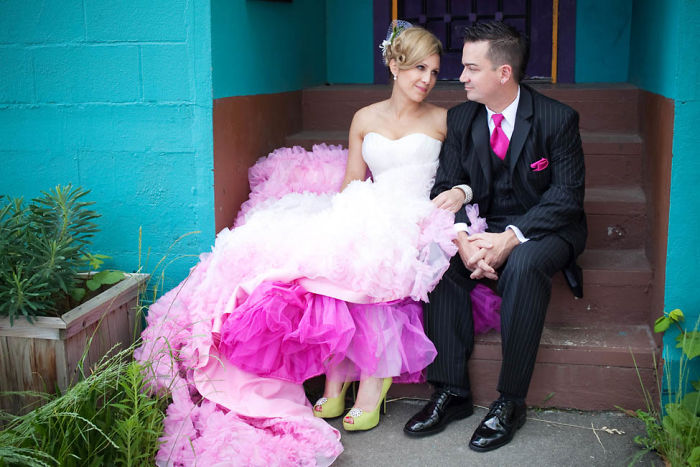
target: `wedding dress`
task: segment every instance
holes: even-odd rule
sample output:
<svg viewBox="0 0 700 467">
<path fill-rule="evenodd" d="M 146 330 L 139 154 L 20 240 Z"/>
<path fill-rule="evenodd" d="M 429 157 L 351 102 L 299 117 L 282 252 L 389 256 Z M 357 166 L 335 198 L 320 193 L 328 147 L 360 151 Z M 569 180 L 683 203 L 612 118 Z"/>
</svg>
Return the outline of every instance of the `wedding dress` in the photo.
<svg viewBox="0 0 700 467">
<path fill-rule="evenodd" d="M 452 213 L 434 207 L 428 196 L 436 172 L 441 141 L 417 132 L 395 140 L 371 131 L 363 140 L 362 155 L 372 175 L 368 180 L 353 182 L 338 194 L 348 151 L 319 144 L 309 153 L 300 148 L 281 148 L 250 169 L 251 196 L 241 209 L 234 228 L 220 231 L 211 252 L 202 255 L 186 280 L 151 305 L 137 358 L 153 366 L 155 389 L 171 390 L 173 402 L 168 409 L 158 463 L 165 465 L 271 465 L 329 465 L 342 451 L 339 433 L 324 421 L 314 417 L 301 383 L 310 377 L 330 372 L 343 379 L 356 380 L 362 375 L 393 378 L 400 383 L 421 381 L 421 371 L 435 358 L 435 348 L 423 332 L 420 300 L 425 300 L 448 266 L 455 251 Z"/>
</svg>

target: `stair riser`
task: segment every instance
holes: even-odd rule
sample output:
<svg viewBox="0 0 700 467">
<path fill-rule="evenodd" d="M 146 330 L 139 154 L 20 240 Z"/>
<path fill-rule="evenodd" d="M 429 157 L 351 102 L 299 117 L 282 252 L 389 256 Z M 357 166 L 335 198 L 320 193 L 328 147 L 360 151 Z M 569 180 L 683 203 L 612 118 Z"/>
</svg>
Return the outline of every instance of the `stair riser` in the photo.
<svg viewBox="0 0 700 467">
<path fill-rule="evenodd" d="M 586 244 L 587 248 L 599 249 L 636 249 L 643 248 L 646 240 L 646 217 L 642 214 L 626 214 L 623 209 L 614 214 L 601 214 L 592 212 L 587 209 L 588 235 Z"/>
<path fill-rule="evenodd" d="M 586 153 L 585 161 L 586 167 L 586 186 L 617 186 L 640 185 L 642 181 L 642 176 L 641 157 L 637 155 L 633 156 L 625 155 L 590 155 Z"/>
<path fill-rule="evenodd" d="M 579 299 L 574 298 L 561 273 L 557 273 L 553 279 L 552 294 L 545 322 L 549 325 L 566 326 L 589 326 L 595 323 L 605 326 L 619 324 L 642 324 L 647 323 L 649 318 L 648 309 L 651 298 L 650 282 L 640 282 L 635 279 L 629 278 L 630 285 L 608 284 L 599 280 L 601 272 L 593 270 L 584 270 L 584 282 L 583 298 Z M 618 273 L 618 280 L 625 281 L 625 275 L 632 276 L 628 273 Z"/>
<path fill-rule="evenodd" d="M 636 132 L 638 128 L 637 113 L 637 91 L 589 91 L 581 90 L 571 93 L 540 89 L 543 94 L 553 97 L 571 106 L 579 112 L 581 129 L 593 131 L 624 132 L 631 131 Z M 308 130 L 342 130 L 348 128 L 355 112 L 366 105 L 385 99 L 389 96 L 388 89 L 383 87 L 369 88 L 353 90 L 305 90 L 302 107 L 303 129 Z M 437 105 L 449 108 L 465 101 L 466 95 L 463 91 L 445 91 L 435 90 L 428 100 Z"/>
<path fill-rule="evenodd" d="M 638 373 L 634 368 L 597 365 L 574 365 L 537 363 L 526 401 L 530 407 L 541 407 L 572 408 L 582 410 L 617 410 L 616 406 L 632 410 L 640 408 L 646 409 L 640 378 L 647 390 L 653 391 L 656 386 L 653 369 L 647 368 L 640 369 Z M 497 390 L 500 361 L 472 359 L 470 363 L 470 377 L 475 404 L 487 407 L 500 396 Z M 389 392 L 389 398 L 403 397 L 429 399 L 433 389 L 429 384 L 393 385 Z"/>
</svg>

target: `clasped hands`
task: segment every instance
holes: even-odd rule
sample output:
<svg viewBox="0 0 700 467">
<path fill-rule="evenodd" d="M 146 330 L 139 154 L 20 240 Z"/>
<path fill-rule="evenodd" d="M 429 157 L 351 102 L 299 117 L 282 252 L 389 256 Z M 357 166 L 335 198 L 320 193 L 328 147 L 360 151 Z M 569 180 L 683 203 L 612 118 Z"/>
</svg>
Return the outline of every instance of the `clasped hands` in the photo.
<svg viewBox="0 0 700 467">
<path fill-rule="evenodd" d="M 465 232 L 459 232 L 455 241 L 458 247 L 458 252 L 466 268 L 472 272 L 470 276 L 471 279 L 480 279 L 485 278 L 497 280 L 499 275 L 496 272 L 505 262 L 515 246 L 519 245 L 519 240 L 512 229 L 508 229 L 504 232 L 500 233 L 491 233 L 487 232 L 475 234 L 470 236 Z"/>
<path fill-rule="evenodd" d="M 495 271 L 503 265 L 514 248 L 520 243 L 513 230 L 508 229 L 501 233 L 480 233 L 468 236 L 466 232 L 459 232 L 455 242 L 458 247 L 459 254 L 465 266 L 471 273 L 470 278 L 475 279 L 489 278 L 497 281 L 498 275 Z M 455 213 L 464 205 L 465 195 L 461 189 L 453 188 L 441 193 L 433 199 L 433 203 L 439 208 L 448 210 Z"/>
</svg>

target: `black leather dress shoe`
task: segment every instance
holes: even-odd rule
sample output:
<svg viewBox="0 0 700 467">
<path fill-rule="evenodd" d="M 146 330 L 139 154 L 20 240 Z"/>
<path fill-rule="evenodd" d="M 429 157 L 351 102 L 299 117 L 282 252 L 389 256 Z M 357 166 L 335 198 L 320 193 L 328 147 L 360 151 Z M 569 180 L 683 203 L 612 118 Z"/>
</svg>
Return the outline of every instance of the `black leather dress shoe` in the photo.
<svg viewBox="0 0 700 467">
<path fill-rule="evenodd" d="M 473 450 L 481 452 L 490 451 L 503 446 L 511 441 L 516 430 L 523 426 L 526 420 L 527 410 L 525 403 L 519 404 L 510 400 L 500 398 L 492 403 L 489 411 L 475 431 L 468 446 Z"/>
<path fill-rule="evenodd" d="M 430 401 L 424 406 L 422 410 L 415 415 L 408 421 L 404 427 L 404 432 L 409 435 L 417 437 L 430 435 L 443 431 L 451 421 L 465 418 L 473 414 L 473 402 L 471 396 L 466 397 L 462 397 L 455 395 L 443 390 L 438 390 L 432 396 Z"/>
</svg>

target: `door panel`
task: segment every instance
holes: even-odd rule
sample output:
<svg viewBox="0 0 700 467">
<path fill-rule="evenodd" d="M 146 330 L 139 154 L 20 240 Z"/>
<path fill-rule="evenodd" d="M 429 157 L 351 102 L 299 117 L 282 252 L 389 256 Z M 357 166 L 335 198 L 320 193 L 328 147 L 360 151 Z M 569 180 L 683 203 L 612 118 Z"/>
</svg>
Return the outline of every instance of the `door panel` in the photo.
<svg viewBox="0 0 700 467">
<path fill-rule="evenodd" d="M 461 72 L 461 54 L 463 42 L 463 31 L 465 27 L 477 21 L 496 20 L 510 24 L 528 37 L 530 57 L 526 71 L 527 77 L 549 79 L 551 75 L 552 51 L 552 0 L 398 0 L 398 17 L 430 30 L 441 40 L 445 49 L 441 65 L 440 80 L 457 80 Z M 573 78 L 575 23 L 575 0 L 559 0 L 559 28 L 558 81 L 571 82 Z M 375 0 L 374 16 L 375 26 L 375 42 L 379 43 L 385 38 L 386 30 L 390 22 L 391 0 Z M 375 82 L 386 82 L 386 71 L 381 61 L 381 54 L 377 53 L 378 57 L 375 61 Z"/>
</svg>

